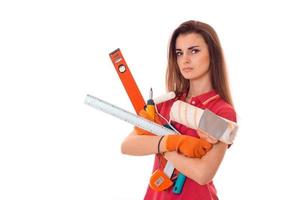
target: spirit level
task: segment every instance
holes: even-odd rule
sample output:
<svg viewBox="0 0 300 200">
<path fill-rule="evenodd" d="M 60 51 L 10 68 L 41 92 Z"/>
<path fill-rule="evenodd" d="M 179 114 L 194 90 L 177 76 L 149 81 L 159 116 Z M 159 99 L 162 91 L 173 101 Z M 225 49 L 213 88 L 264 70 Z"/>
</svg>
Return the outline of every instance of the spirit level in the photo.
<svg viewBox="0 0 300 200">
<path fill-rule="evenodd" d="M 175 133 L 172 130 L 158 124 L 154 122 L 132 113 L 114 105 L 107 102 L 91 95 L 87 95 L 85 99 L 85 103 L 90 106 L 116 117 L 138 127 L 155 134 L 158 135 L 165 135 Z"/>
<path fill-rule="evenodd" d="M 143 109 L 145 105 L 145 102 L 135 81 L 124 58 L 120 50 L 121 49 L 116 49 L 116 50 L 110 53 L 109 55 L 114 66 L 125 89 L 127 93 L 136 112 L 137 113 Z"/>
</svg>

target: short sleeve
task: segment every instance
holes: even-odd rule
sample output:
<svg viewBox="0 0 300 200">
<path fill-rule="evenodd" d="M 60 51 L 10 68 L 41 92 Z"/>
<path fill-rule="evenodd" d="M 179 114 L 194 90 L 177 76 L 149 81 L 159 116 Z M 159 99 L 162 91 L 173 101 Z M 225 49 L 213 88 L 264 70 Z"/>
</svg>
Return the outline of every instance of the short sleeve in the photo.
<svg viewBox="0 0 300 200">
<path fill-rule="evenodd" d="M 225 108 L 221 109 L 216 114 L 224 118 L 234 122 L 237 122 L 236 115 L 236 113 L 234 109 L 230 106 L 226 106 Z M 230 148 L 232 144 L 230 144 L 229 143 L 228 148 Z"/>
<path fill-rule="evenodd" d="M 219 110 L 216 114 L 224 118 L 234 122 L 237 122 L 236 115 L 236 114 L 235 110 L 231 107 L 226 107 L 224 108 Z"/>
</svg>

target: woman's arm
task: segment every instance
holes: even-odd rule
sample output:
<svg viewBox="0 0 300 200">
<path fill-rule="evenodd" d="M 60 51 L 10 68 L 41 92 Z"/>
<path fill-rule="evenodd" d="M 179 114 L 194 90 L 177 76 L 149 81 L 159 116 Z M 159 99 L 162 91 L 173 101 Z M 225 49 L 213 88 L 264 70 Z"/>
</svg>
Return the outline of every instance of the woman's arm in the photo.
<svg viewBox="0 0 300 200">
<path fill-rule="evenodd" d="M 192 179 L 201 185 L 207 184 L 208 183 L 212 180 L 216 173 L 222 161 L 225 154 L 227 148 L 227 144 L 218 141 L 208 153 L 200 159 L 198 158 L 189 158 L 177 153 L 178 152 L 167 152 L 166 151 L 165 156 L 167 160 L 172 162 L 176 169 L 177 169 L 181 172 L 188 177 Z"/>
<path fill-rule="evenodd" d="M 212 180 L 216 173 L 220 165 L 225 154 L 227 148 L 227 144 L 220 142 L 214 144 L 211 150 L 206 153 L 206 155 L 201 158 L 190 158 L 182 155 L 174 151 L 170 152 L 167 152 L 166 145 L 166 137 L 164 137 L 161 142 L 160 147 L 160 152 L 165 152 L 165 156 L 167 160 L 171 161 L 175 167 L 177 169 L 185 175 L 198 183 L 202 185 L 206 184 Z M 154 154 L 158 153 L 158 143 L 161 136 L 139 135 L 133 130 L 124 140 L 121 146 L 121 150 L 123 154 L 139 156 Z"/>
<path fill-rule="evenodd" d="M 158 146 L 159 140 L 162 136 L 144 135 L 139 135 L 133 130 L 125 139 L 122 143 L 121 148 L 121 152 L 124 154 L 139 156 L 154 154 L 158 153 Z M 166 150 L 165 145 L 160 145 L 160 152 L 165 152 Z"/>
</svg>

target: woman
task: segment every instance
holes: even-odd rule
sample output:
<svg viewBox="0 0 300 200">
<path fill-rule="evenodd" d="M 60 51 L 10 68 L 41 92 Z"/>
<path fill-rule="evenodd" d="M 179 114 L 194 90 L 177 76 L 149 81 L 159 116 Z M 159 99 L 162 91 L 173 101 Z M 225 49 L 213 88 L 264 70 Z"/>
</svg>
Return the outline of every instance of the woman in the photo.
<svg viewBox="0 0 300 200">
<path fill-rule="evenodd" d="M 171 106 L 177 100 L 181 100 L 203 109 L 208 109 L 213 112 L 222 117 L 236 122 L 236 115 L 234 111 L 227 79 L 225 64 L 221 46 L 217 35 L 213 28 L 207 24 L 197 21 L 188 21 L 181 24 L 173 33 L 170 41 L 169 50 L 168 66 L 166 76 L 167 91 L 175 91 L 176 98 L 157 105 L 158 112 L 168 120 Z M 126 138 L 122 144 L 122 151 L 124 154 L 137 155 L 143 155 L 156 154 L 153 171 L 160 167 L 160 153 L 162 153 L 165 159 L 172 162 L 176 169 L 187 177 L 182 191 L 179 195 L 172 192 L 172 187 L 161 192 L 155 191 L 148 187 L 144 200 L 165 200 L 174 199 L 195 200 L 218 199 L 212 180 L 216 173 L 222 161 L 228 146 L 226 143 L 213 141 L 203 134 L 178 123 L 172 122 L 172 125 L 183 135 L 160 137 L 162 136 L 149 136 L 141 135 L 136 129 Z M 200 155 L 191 154 L 195 149 L 202 150 Z M 212 142 L 211 146 L 207 144 L 207 141 Z"/>
</svg>

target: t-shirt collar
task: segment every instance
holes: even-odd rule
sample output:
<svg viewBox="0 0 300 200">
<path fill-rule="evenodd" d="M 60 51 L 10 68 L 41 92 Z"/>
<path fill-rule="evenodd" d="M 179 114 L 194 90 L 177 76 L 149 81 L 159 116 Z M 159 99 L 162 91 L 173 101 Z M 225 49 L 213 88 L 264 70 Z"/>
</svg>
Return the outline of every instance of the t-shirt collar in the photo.
<svg viewBox="0 0 300 200">
<path fill-rule="evenodd" d="M 192 104 L 196 104 L 196 105 L 200 103 L 204 105 L 213 100 L 219 97 L 219 96 L 215 90 L 211 90 L 211 91 L 206 92 L 194 97 L 192 97 L 190 101 L 194 103 Z M 186 92 L 184 93 L 183 94 L 180 99 L 181 100 L 185 101 L 186 97 L 188 93 Z"/>
</svg>

